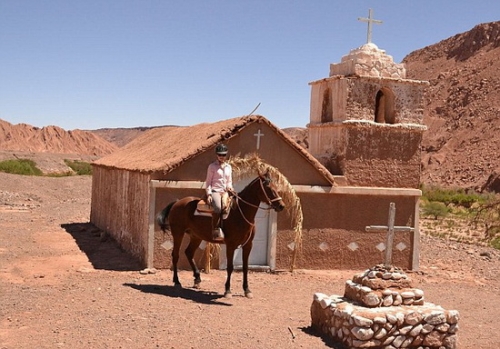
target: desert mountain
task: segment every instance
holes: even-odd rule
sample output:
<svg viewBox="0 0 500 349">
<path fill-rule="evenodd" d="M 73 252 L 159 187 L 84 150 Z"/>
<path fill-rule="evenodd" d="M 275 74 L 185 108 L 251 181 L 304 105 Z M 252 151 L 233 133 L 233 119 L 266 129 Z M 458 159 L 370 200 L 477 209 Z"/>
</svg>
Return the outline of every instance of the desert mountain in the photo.
<svg viewBox="0 0 500 349">
<path fill-rule="evenodd" d="M 424 134 L 422 160 L 422 182 L 426 184 L 436 184 L 446 187 L 454 187 L 479 189 L 485 185 L 489 178 L 490 186 L 496 181 L 500 173 L 500 21 L 478 25 L 469 31 L 449 38 L 438 43 L 413 52 L 404 58 L 407 70 L 407 77 L 411 79 L 426 80 L 430 82 L 426 99 L 426 115 L 423 122 L 429 127 Z"/>
<path fill-rule="evenodd" d="M 119 147 L 122 147 L 146 131 L 153 128 L 162 127 L 167 127 L 165 126 L 157 126 L 155 127 L 146 127 L 124 128 L 105 128 L 94 130 L 88 130 L 91 132 L 106 140 L 111 143 L 115 144 Z M 170 127 L 179 127 L 177 126 L 167 126 Z"/>
<path fill-rule="evenodd" d="M 0 150 L 7 151 L 13 151 L 37 153 L 50 153 L 73 154 L 100 156 L 109 154 L 118 149 L 118 146 L 109 142 L 97 135 L 91 132 L 79 130 L 68 131 L 56 126 L 49 126 L 40 128 L 25 124 L 21 124 L 13 125 L 6 121 L 0 119 Z"/>
</svg>

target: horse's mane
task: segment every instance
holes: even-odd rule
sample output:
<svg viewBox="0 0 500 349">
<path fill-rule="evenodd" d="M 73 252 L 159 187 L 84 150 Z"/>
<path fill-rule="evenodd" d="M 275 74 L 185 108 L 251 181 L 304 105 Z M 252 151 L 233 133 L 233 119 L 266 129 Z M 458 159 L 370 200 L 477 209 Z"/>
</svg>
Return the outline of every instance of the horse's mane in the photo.
<svg viewBox="0 0 500 349">
<path fill-rule="evenodd" d="M 241 179 L 250 178 L 256 175 L 260 175 L 268 172 L 272 180 L 272 186 L 279 192 L 282 199 L 285 204 L 286 210 L 291 219 L 295 235 L 294 241 L 295 247 L 293 254 L 291 269 L 293 270 L 294 264 L 296 257 L 296 252 L 300 250 L 302 245 L 302 229 L 303 215 L 300 200 L 292 186 L 284 175 L 276 168 L 262 161 L 257 154 L 249 154 L 242 158 L 238 156 L 230 157 L 228 161 L 233 170 L 233 180 L 236 181 Z"/>
</svg>

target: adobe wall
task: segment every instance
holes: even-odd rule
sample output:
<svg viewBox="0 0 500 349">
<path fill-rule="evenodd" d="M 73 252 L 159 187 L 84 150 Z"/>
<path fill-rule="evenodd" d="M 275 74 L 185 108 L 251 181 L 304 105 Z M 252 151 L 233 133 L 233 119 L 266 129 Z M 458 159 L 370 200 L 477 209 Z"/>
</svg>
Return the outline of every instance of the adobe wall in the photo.
<svg viewBox="0 0 500 349">
<path fill-rule="evenodd" d="M 348 78 L 347 89 L 346 120 L 374 120 L 374 115 L 377 92 L 384 89 L 390 90 L 394 98 L 394 103 L 395 123 L 423 124 L 424 102 L 424 87 L 429 83 L 412 80 L 403 80 L 368 78 L 364 77 L 362 78 Z"/>
<path fill-rule="evenodd" d="M 395 226 L 414 226 L 416 198 L 410 196 L 404 197 L 330 194 L 311 194 L 299 193 L 304 217 L 302 247 L 295 264 L 295 268 L 302 269 L 362 269 L 383 262 L 385 257 L 385 251 L 380 244 L 386 244 L 386 233 L 365 232 L 365 227 L 372 225 L 388 225 L 389 204 L 393 201 L 396 205 Z M 285 214 L 280 213 L 278 217 L 278 230 L 276 258 L 276 269 L 289 269 L 291 260 L 295 233 L 290 229 L 290 224 Z M 394 239 L 393 264 L 399 267 L 408 269 L 412 268 L 413 233 L 397 232 Z"/>
<path fill-rule="evenodd" d="M 295 263 L 295 269 L 363 269 L 384 261 L 385 253 L 380 244 L 386 243 L 386 233 L 365 233 L 365 227 L 371 225 L 387 225 L 390 201 L 396 203 L 396 215 L 395 226 L 414 226 L 415 197 L 378 196 L 339 194 L 298 193 L 300 198 L 304 217 L 302 248 Z M 276 269 L 289 269 L 291 265 L 295 233 L 291 228 L 291 220 L 285 211 L 277 214 L 278 226 L 276 256 Z M 394 237 L 393 262 L 397 267 L 412 269 L 412 233 L 398 233 Z M 155 223 L 154 244 L 154 268 L 167 269 L 171 267 L 171 251 L 160 246 L 167 240 L 171 239 L 171 235 L 165 235 Z M 155 206 L 157 212 L 161 211 L 168 203 L 182 197 L 196 194 L 203 195 L 203 190 L 169 188 L 157 191 Z M 191 269 L 183 252 L 189 240 L 186 235 L 181 251 L 179 265 L 180 269 Z M 196 262 L 200 268 L 206 263 L 203 249 L 198 249 L 195 256 Z M 217 268 L 218 260 L 212 262 L 212 268 Z"/>
<path fill-rule="evenodd" d="M 231 139 L 231 149 L 233 149 L 234 153 L 241 152 L 242 156 L 247 153 L 252 153 L 257 151 L 256 146 L 256 135 L 260 129 L 264 135 L 261 139 L 260 146 L 258 150 L 258 154 L 263 161 L 277 168 L 287 178 L 290 183 L 308 185 L 330 185 L 330 184 L 305 157 L 296 150 L 288 145 L 275 131 L 265 124 L 261 124 L 253 123 L 242 130 L 238 136 Z"/>
<path fill-rule="evenodd" d="M 394 201 L 397 207 L 395 224 L 401 226 L 415 226 L 415 208 L 417 196 L 364 195 L 327 193 L 298 193 L 301 201 L 304 218 L 302 248 L 295 263 L 295 268 L 320 269 L 362 269 L 379 263 L 384 260 L 385 253 L 383 247 L 386 241 L 386 233 L 367 233 L 364 228 L 370 225 L 387 225 L 389 204 Z M 293 254 L 295 233 L 291 229 L 291 218 L 284 212 L 277 214 L 278 220 L 278 228 L 276 246 L 276 269 L 290 269 Z M 120 229 L 115 232 L 114 225 L 109 221 L 100 224 L 93 209 L 94 214 L 92 222 L 100 227 L 107 226 L 109 231 L 125 249 L 131 252 L 145 263 L 148 258 L 146 237 L 141 238 L 141 242 L 127 243 L 127 232 L 147 232 L 144 228 Z M 152 268 L 167 269 L 171 267 L 171 248 L 168 244 L 171 236 L 162 232 L 155 221 L 152 245 Z M 394 241 L 393 264 L 401 268 L 412 269 L 413 243 L 413 233 L 396 233 Z M 204 189 L 182 188 L 157 188 L 154 200 L 154 215 L 161 211 L 167 204 L 175 200 L 189 195 L 200 196 L 204 195 Z M 183 253 L 190 239 L 186 235 L 181 251 L 179 266 L 182 269 L 191 269 Z M 122 212 L 111 204 L 107 210 L 116 221 L 122 221 L 123 216 L 117 213 Z M 203 250 L 199 249 L 194 257 L 199 267 L 205 266 L 205 255 Z M 130 206 L 129 218 L 133 218 L 138 206 Z M 148 217 L 147 212 L 138 212 L 142 218 Z M 128 219 L 129 222 L 143 224 L 136 219 Z M 213 260 L 212 268 L 217 267 L 219 261 Z M 142 234 L 134 234 L 132 239 L 137 239 Z M 134 252 L 139 246 L 142 252 Z M 166 249 L 161 246 L 167 242 Z M 137 203 L 136 199 L 129 202 Z"/>
<path fill-rule="evenodd" d="M 344 154 L 335 160 L 343 175 L 347 178 L 350 185 L 357 186 L 388 187 L 397 188 L 418 188 L 420 183 L 421 144 L 423 133 L 419 130 L 398 126 L 375 124 L 347 125 L 345 132 L 348 146 L 344 147 Z"/>
<path fill-rule="evenodd" d="M 318 160 L 334 174 L 345 176 L 349 186 L 360 186 L 402 188 L 418 188 L 420 181 L 421 143 L 423 135 L 423 129 L 417 125 L 399 124 L 393 125 L 370 122 L 361 122 L 351 121 L 338 124 L 310 128 L 311 146 L 313 148 L 313 140 L 322 142 L 314 143 Z"/>
<path fill-rule="evenodd" d="M 340 122 L 348 120 L 362 120 L 371 121 L 375 120 L 376 98 L 377 92 L 383 89 L 392 91 L 394 101 L 395 123 L 423 124 L 424 111 L 424 93 L 428 82 L 411 80 L 382 79 L 380 78 L 335 76 L 310 83 L 311 87 L 310 125 L 314 126 L 325 122 L 325 113 L 331 116 L 331 122 Z"/>
</svg>

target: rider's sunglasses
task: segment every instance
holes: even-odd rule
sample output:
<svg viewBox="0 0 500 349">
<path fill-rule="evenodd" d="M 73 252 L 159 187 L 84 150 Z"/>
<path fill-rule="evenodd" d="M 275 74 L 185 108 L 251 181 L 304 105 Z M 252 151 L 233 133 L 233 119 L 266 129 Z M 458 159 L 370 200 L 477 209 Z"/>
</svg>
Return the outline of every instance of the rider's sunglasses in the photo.
<svg viewBox="0 0 500 349">
<path fill-rule="evenodd" d="M 217 154 L 218 157 L 226 157 L 226 154 Z"/>
</svg>

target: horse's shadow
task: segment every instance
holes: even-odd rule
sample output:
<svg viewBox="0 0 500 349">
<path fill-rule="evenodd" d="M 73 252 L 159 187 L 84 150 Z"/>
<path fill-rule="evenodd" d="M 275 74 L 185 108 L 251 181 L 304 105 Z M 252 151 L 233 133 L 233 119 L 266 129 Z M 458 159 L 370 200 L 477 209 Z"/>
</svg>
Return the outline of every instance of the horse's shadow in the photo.
<svg viewBox="0 0 500 349">
<path fill-rule="evenodd" d="M 145 293 L 162 295 L 174 298 L 180 298 L 203 304 L 213 305 L 232 306 L 232 304 L 220 301 L 219 299 L 224 299 L 223 296 L 214 292 L 209 292 L 175 286 L 166 285 L 146 284 L 124 283 L 123 285 Z"/>
</svg>

